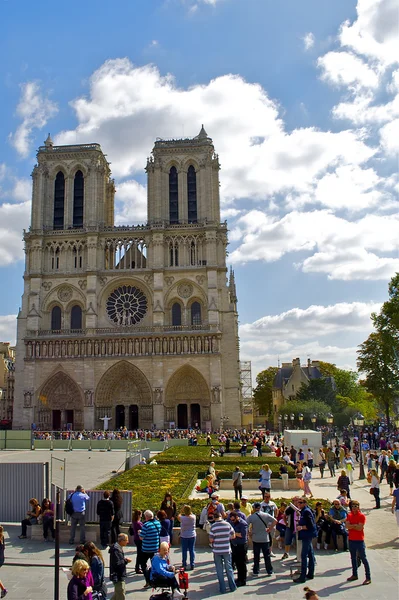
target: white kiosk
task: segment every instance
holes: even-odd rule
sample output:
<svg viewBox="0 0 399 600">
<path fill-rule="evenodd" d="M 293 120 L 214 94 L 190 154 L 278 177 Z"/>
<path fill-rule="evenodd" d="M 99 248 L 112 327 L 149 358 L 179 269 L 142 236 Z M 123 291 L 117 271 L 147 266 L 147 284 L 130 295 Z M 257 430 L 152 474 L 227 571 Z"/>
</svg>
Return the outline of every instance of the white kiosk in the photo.
<svg viewBox="0 0 399 600">
<path fill-rule="evenodd" d="M 304 429 L 302 430 L 284 430 L 284 446 L 290 448 L 292 444 L 297 451 L 301 447 L 305 454 L 308 447 L 314 453 L 314 465 L 318 464 L 318 454 L 319 450 L 322 446 L 322 436 L 321 432 L 313 430 Z"/>
</svg>

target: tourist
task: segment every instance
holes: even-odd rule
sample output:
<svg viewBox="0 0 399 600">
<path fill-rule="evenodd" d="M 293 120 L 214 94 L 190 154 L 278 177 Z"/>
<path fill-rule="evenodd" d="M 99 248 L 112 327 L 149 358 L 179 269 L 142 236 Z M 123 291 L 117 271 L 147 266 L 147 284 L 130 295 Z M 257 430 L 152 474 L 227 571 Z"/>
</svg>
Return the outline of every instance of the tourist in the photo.
<svg viewBox="0 0 399 600">
<path fill-rule="evenodd" d="M 1 568 L 4 564 L 5 558 L 5 545 L 4 530 L 3 526 L 0 525 L 0 566 Z M 4 598 L 7 594 L 8 592 L 1 580 L 0 581 L 0 598 Z"/>
<path fill-rule="evenodd" d="M 321 502 L 317 502 L 315 506 L 315 520 L 317 528 L 318 535 L 317 536 L 317 549 L 320 549 L 322 544 L 322 537 L 324 531 L 325 535 L 324 549 L 327 550 L 330 542 L 331 536 L 331 525 L 323 508 Z"/>
<path fill-rule="evenodd" d="M 101 545 L 104 550 L 110 543 L 110 539 L 111 527 L 115 512 L 113 503 L 110 499 L 110 495 L 109 491 L 104 491 L 103 495 L 103 499 L 99 500 L 97 504 L 96 512 L 99 517 L 100 539 Z"/>
<path fill-rule="evenodd" d="M 250 453 L 253 458 L 257 458 L 259 454 L 259 452 L 256 446 L 254 446 L 251 451 Z"/>
<path fill-rule="evenodd" d="M 159 510 L 156 515 L 159 522 L 161 526 L 160 537 L 160 542 L 166 542 L 169 546 L 170 544 L 170 537 L 169 533 L 170 527 L 170 519 L 167 518 L 167 513 L 163 510 Z"/>
<path fill-rule="evenodd" d="M 76 488 L 74 493 L 69 496 L 71 500 L 73 507 L 73 512 L 71 516 L 71 526 L 69 544 L 74 546 L 75 542 L 75 534 L 78 523 L 80 527 L 80 543 L 83 544 L 85 543 L 85 516 L 86 504 L 90 499 L 81 485 L 78 485 Z"/>
<path fill-rule="evenodd" d="M 329 448 L 326 453 L 326 458 L 328 467 L 330 471 L 330 475 L 331 477 L 335 477 L 335 462 L 336 458 L 335 453 L 332 448 Z"/>
<path fill-rule="evenodd" d="M 282 550 L 282 539 L 284 541 L 287 522 L 285 511 L 287 507 L 287 503 L 283 501 L 280 504 L 276 518 L 277 519 L 276 530 L 276 534 L 275 538 L 278 543 L 278 548 Z"/>
<path fill-rule="evenodd" d="M 396 515 L 396 519 L 398 527 L 399 527 L 399 488 L 397 488 L 393 491 L 392 496 L 393 496 L 392 501 L 391 507 L 392 513 Z"/>
<path fill-rule="evenodd" d="M 120 493 L 119 489 L 115 488 L 111 494 L 110 499 L 114 507 L 114 516 L 111 523 L 111 544 L 116 542 L 120 533 L 120 526 L 123 522 L 124 515 L 122 510 L 123 500 L 122 494 Z"/>
<path fill-rule="evenodd" d="M 174 566 L 171 565 L 168 559 L 169 545 L 167 542 L 161 542 L 158 553 L 153 558 L 151 562 L 151 584 L 155 587 L 171 587 L 173 594 L 173 598 L 181 598 L 184 594 L 180 592 L 179 586 L 175 574 L 176 570 Z"/>
<path fill-rule="evenodd" d="M 308 448 L 306 453 L 306 457 L 305 458 L 308 466 L 311 472 L 313 469 L 314 459 L 314 455 L 310 448 Z"/>
<path fill-rule="evenodd" d="M 18 535 L 19 539 L 26 539 L 27 535 L 27 527 L 38 523 L 38 518 L 41 512 L 41 508 L 39 503 L 36 498 L 31 498 L 29 501 L 30 506 L 30 510 L 27 511 L 27 518 L 23 519 L 21 523 L 22 529 L 21 535 Z"/>
<path fill-rule="evenodd" d="M 229 522 L 233 528 L 235 533 L 235 538 L 231 540 L 232 558 L 232 564 L 236 566 L 237 570 L 237 578 L 235 582 L 238 587 L 246 585 L 247 573 L 247 562 L 248 540 L 248 524 L 245 518 L 240 517 L 240 513 L 232 512 L 229 517 Z"/>
<path fill-rule="evenodd" d="M 182 564 L 184 568 L 187 568 L 187 553 L 189 553 L 191 570 L 195 569 L 195 552 L 196 530 L 196 518 L 189 505 L 185 505 L 177 518 L 179 520 L 181 528 L 180 531 L 180 536 L 182 552 Z"/>
<path fill-rule="evenodd" d="M 55 541 L 54 518 L 54 506 L 49 498 L 44 498 L 41 505 L 41 514 L 43 529 L 43 536 L 45 541 Z M 47 537 L 50 530 L 51 536 L 51 540 Z"/>
<path fill-rule="evenodd" d="M 242 493 L 243 489 L 242 480 L 244 476 L 244 474 L 237 465 L 232 475 L 232 478 L 235 495 L 235 498 L 238 499 L 242 497 Z"/>
<path fill-rule="evenodd" d="M 224 570 L 226 573 L 230 590 L 234 592 L 237 588 L 235 583 L 231 560 L 231 549 L 230 540 L 235 539 L 235 533 L 233 528 L 230 523 L 223 521 L 219 513 L 215 513 L 214 521 L 210 527 L 209 538 L 213 551 L 215 567 L 219 584 L 219 589 L 221 594 L 226 593 L 226 587 L 224 577 Z"/>
<path fill-rule="evenodd" d="M 353 484 L 354 479 L 353 476 L 354 465 L 354 461 L 352 457 L 349 452 L 346 452 L 345 456 L 343 461 L 345 469 L 349 478 L 351 484 Z"/>
<path fill-rule="evenodd" d="M 391 457 L 389 461 L 388 466 L 386 473 L 387 483 L 389 484 L 390 490 L 390 495 L 392 496 L 393 489 L 394 485 L 394 477 L 396 469 L 396 463 L 393 457 Z"/>
<path fill-rule="evenodd" d="M 308 463 L 303 463 L 303 468 L 302 472 L 304 487 L 304 495 L 309 496 L 313 499 L 313 495 L 310 488 L 310 482 L 312 478 L 312 474 L 310 469 L 307 464 Z"/>
<path fill-rule="evenodd" d="M 176 503 L 173 499 L 171 494 L 168 490 L 165 495 L 160 507 L 160 510 L 166 511 L 165 512 L 169 521 L 169 532 L 168 532 L 170 540 L 169 540 L 171 545 L 173 541 L 173 533 L 174 521 L 177 514 L 177 508 Z M 212 475 L 215 477 L 216 476 L 215 471 Z"/>
<path fill-rule="evenodd" d="M 100 550 L 96 546 L 93 542 L 86 542 L 83 551 L 86 557 L 87 562 L 88 562 L 93 579 L 93 586 L 92 584 L 93 591 L 99 591 L 102 595 L 102 600 L 105 600 L 107 595 L 107 590 L 104 578 L 104 559 Z"/>
<path fill-rule="evenodd" d="M 114 585 L 114 593 L 111 600 L 125 600 L 126 596 L 126 585 L 125 581 L 127 576 L 126 565 L 131 562 L 130 558 L 125 557 L 123 549 L 128 543 L 128 537 L 125 533 L 118 534 L 118 539 L 116 543 L 112 545 L 109 551 L 110 557 L 110 578 Z"/>
<path fill-rule="evenodd" d="M 251 513 L 252 515 L 252 507 L 251 503 L 248 502 L 248 496 L 244 495 L 241 497 L 240 506 L 240 510 L 245 516 L 246 517 L 250 516 Z"/>
<path fill-rule="evenodd" d="M 349 534 L 349 548 L 351 557 L 352 571 L 352 575 L 346 581 L 354 581 L 358 580 L 358 555 L 363 563 L 365 570 L 366 579 L 364 580 L 363 585 L 369 585 L 371 582 L 371 577 L 369 564 L 366 555 L 366 549 L 364 539 L 364 528 L 366 521 L 366 517 L 360 510 L 359 502 L 355 501 L 352 501 L 351 506 L 351 510 L 348 514 L 347 519 L 347 527 Z"/>
<path fill-rule="evenodd" d="M 129 533 L 133 538 L 134 543 L 137 549 L 136 558 L 135 570 L 136 574 L 143 574 L 140 566 L 142 558 L 141 556 L 142 552 L 142 541 L 139 534 L 143 526 L 143 524 L 141 520 L 142 512 L 141 510 L 135 509 L 132 515 L 132 521 L 131 525 L 129 529 Z"/>
<path fill-rule="evenodd" d="M 346 470 L 342 469 L 341 474 L 338 478 L 337 483 L 337 488 L 339 491 L 344 490 L 346 490 L 348 498 L 350 498 L 350 480 L 347 474 Z"/>
<path fill-rule="evenodd" d="M 296 525 L 298 517 L 297 504 L 300 498 L 297 496 L 295 496 L 289 506 L 285 509 L 286 523 L 286 529 L 284 537 L 284 553 L 280 560 L 285 560 L 289 558 L 289 554 L 292 542 L 295 536 L 296 529 Z"/>
<path fill-rule="evenodd" d="M 88 600 L 93 590 L 91 586 L 87 586 L 86 581 L 86 577 L 89 572 L 89 566 L 85 559 L 77 559 L 72 566 L 72 577 L 68 584 L 67 593 L 67 600 Z"/>
<path fill-rule="evenodd" d="M 253 504 L 254 513 L 247 519 L 249 527 L 249 535 L 252 539 L 254 556 L 253 575 L 256 576 L 259 574 L 260 558 L 260 553 L 262 552 L 265 563 L 265 568 L 268 576 L 273 575 L 273 569 L 271 561 L 271 535 L 277 523 L 277 519 L 267 513 L 261 512 L 261 505 L 258 501 Z"/>
<path fill-rule="evenodd" d="M 264 464 L 261 469 L 259 473 L 260 477 L 259 480 L 260 484 L 259 488 L 261 492 L 262 496 L 263 499 L 265 492 L 270 492 L 271 488 L 271 483 L 272 471 L 269 466 L 268 464 Z"/>
<path fill-rule="evenodd" d="M 343 537 L 343 548 L 345 552 L 348 551 L 348 544 L 347 546 L 348 535 L 345 527 L 345 523 L 347 519 L 347 513 L 344 507 L 340 503 L 339 499 L 335 499 L 332 504 L 329 514 L 328 518 L 331 525 L 331 530 L 334 546 L 336 552 L 338 551 L 337 540 L 337 536 L 339 535 Z"/>
<path fill-rule="evenodd" d="M 144 587 L 146 588 L 150 587 L 147 564 L 149 560 L 153 559 L 154 554 L 158 551 L 160 543 L 160 538 L 161 524 L 155 519 L 152 511 L 146 510 L 144 514 L 145 521 L 141 530 L 140 535 L 142 542 L 141 569 L 146 582 Z"/>
<path fill-rule="evenodd" d="M 324 476 L 324 472 L 326 464 L 326 459 L 325 454 L 322 448 L 320 448 L 318 455 L 318 464 L 321 478 L 325 477 Z"/>
<path fill-rule="evenodd" d="M 369 473 L 369 477 L 371 486 L 370 489 L 370 493 L 374 496 L 376 503 L 376 507 L 375 505 L 374 509 L 379 509 L 380 507 L 380 480 L 377 473 L 376 469 L 372 469 Z"/>
<path fill-rule="evenodd" d="M 305 583 L 307 579 L 314 579 L 315 559 L 312 542 L 312 538 L 317 537 L 317 529 L 314 515 L 307 503 L 307 498 L 304 497 L 299 499 L 297 503 L 300 514 L 299 520 L 297 528 L 298 534 L 298 538 L 302 541 L 301 560 L 301 567 L 300 576 L 292 581 L 295 583 Z"/>
</svg>

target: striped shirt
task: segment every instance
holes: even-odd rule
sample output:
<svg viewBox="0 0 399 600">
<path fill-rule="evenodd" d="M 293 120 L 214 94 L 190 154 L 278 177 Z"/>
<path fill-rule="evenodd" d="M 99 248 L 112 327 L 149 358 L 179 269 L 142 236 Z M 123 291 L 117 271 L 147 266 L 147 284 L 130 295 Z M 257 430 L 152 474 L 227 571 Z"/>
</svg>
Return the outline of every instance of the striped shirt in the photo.
<svg viewBox="0 0 399 600">
<path fill-rule="evenodd" d="M 141 530 L 140 536 L 142 539 L 142 551 L 147 553 L 158 552 L 160 543 L 160 537 L 161 525 L 158 520 L 153 519 L 145 522 Z"/>
<path fill-rule="evenodd" d="M 228 522 L 218 519 L 211 525 L 209 536 L 210 536 L 210 540 L 213 544 L 213 550 L 214 554 L 222 554 L 231 553 L 230 539 L 234 538 L 235 534 L 233 527 Z"/>
</svg>

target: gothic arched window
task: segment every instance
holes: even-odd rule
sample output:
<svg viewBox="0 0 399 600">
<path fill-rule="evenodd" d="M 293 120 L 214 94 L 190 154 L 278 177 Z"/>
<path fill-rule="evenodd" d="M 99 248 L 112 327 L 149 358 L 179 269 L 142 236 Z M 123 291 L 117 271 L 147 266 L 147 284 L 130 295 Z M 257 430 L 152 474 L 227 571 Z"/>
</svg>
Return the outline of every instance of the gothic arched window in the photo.
<svg viewBox="0 0 399 600">
<path fill-rule="evenodd" d="M 75 173 L 74 184 L 73 212 L 73 228 L 83 228 L 84 204 L 84 180 L 83 173 L 79 170 Z"/>
<path fill-rule="evenodd" d="M 191 165 L 188 169 L 187 174 L 188 213 L 188 223 L 197 223 L 197 197 L 196 174 L 195 167 Z"/>
<path fill-rule="evenodd" d="M 202 320 L 201 319 L 201 305 L 196 301 L 192 303 L 191 308 L 191 324 L 195 326 L 200 325 L 201 325 Z"/>
<path fill-rule="evenodd" d="M 64 175 L 61 171 L 56 174 L 54 193 L 54 205 L 53 228 L 56 229 L 64 229 L 64 214 L 65 192 L 65 180 Z"/>
<path fill-rule="evenodd" d="M 53 331 L 57 331 L 61 330 L 61 309 L 59 306 L 55 306 L 52 310 L 51 315 L 51 330 Z"/>
<path fill-rule="evenodd" d="M 178 223 L 179 218 L 178 211 L 178 175 L 176 167 L 172 166 L 169 173 L 169 215 L 170 223 Z"/>
<path fill-rule="evenodd" d="M 172 325 L 175 326 L 181 326 L 182 322 L 181 305 L 177 302 L 173 304 L 172 309 Z"/>
<path fill-rule="evenodd" d="M 71 310 L 70 327 L 71 330 L 78 330 L 82 329 L 82 310 L 80 306 L 76 305 L 74 306 L 73 306 Z"/>
</svg>

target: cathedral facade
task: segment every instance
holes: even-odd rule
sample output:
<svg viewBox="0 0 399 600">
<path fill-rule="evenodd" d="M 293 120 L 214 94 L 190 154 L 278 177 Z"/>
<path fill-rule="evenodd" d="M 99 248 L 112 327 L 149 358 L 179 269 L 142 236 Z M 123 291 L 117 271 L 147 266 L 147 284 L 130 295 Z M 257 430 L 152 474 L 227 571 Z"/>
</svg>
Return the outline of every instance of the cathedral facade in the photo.
<svg viewBox="0 0 399 600">
<path fill-rule="evenodd" d="M 109 428 L 126 427 L 130 429 L 198 426 L 204 429 L 241 425 L 241 416 L 237 301 L 233 271 L 228 280 L 226 265 L 227 225 L 220 222 L 219 181 L 219 160 L 211 140 L 203 128 L 195 139 L 157 140 L 146 166 L 148 188 L 147 223 L 141 226 L 114 226 L 114 185 L 107 160 L 99 144 L 54 146 L 50 136 L 39 150 L 34 170 L 31 226 L 24 236 L 26 259 L 22 305 L 18 318 L 15 396 L 13 426 L 29 428 L 33 422 L 41 430 L 76 429 L 103 429 L 104 418 L 110 418 Z"/>
</svg>

